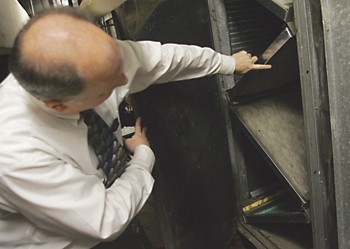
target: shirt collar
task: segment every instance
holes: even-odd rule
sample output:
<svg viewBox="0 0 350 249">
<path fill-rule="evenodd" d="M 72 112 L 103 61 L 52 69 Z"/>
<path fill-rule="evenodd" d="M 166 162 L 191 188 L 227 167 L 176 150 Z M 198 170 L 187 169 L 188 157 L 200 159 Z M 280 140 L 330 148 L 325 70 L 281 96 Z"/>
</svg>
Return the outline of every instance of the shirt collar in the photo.
<svg viewBox="0 0 350 249">
<path fill-rule="evenodd" d="M 50 115 L 58 118 L 70 120 L 76 124 L 77 124 L 80 118 L 80 113 L 72 114 L 63 114 L 55 111 L 47 107 L 44 102 L 39 100 L 27 92 L 23 89 L 26 92 L 28 100 L 32 104 L 36 107 L 40 109 L 44 112 L 49 114 Z"/>
</svg>

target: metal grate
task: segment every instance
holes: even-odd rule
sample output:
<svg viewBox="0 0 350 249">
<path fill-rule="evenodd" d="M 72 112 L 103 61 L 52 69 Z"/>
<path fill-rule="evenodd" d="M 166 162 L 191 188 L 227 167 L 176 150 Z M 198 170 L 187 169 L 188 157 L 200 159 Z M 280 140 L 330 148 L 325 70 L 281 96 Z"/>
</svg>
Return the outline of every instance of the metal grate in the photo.
<svg viewBox="0 0 350 249">
<path fill-rule="evenodd" d="M 260 56 L 273 40 L 278 36 L 286 24 L 263 6 L 254 0 L 226 0 L 225 2 L 229 32 L 231 51 L 233 53 L 243 50 L 250 52 L 255 55 Z"/>
</svg>

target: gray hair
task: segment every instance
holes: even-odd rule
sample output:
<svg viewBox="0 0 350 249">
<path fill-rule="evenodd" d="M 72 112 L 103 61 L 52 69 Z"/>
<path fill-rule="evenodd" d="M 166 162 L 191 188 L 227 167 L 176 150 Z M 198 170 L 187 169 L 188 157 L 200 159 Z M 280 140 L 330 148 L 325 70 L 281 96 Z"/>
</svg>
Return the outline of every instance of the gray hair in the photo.
<svg viewBox="0 0 350 249">
<path fill-rule="evenodd" d="M 29 58 L 24 58 L 22 51 L 23 36 L 34 23 L 46 16 L 53 14 L 60 14 L 67 15 L 74 18 L 91 22 L 91 20 L 87 15 L 80 11 L 69 7 L 61 8 L 46 10 L 34 16 L 22 29 L 17 36 L 9 59 L 9 68 L 11 72 L 23 88 L 35 97 L 43 101 L 52 100 L 67 101 L 73 99 L 83 92 L 86 86 L 85 79 L 77 72 L 75 65 L 65 63 L 61 63 L 57 65 L 50 65 L 46 67 L 46 65 L 40 65 Z"/>
</svg>

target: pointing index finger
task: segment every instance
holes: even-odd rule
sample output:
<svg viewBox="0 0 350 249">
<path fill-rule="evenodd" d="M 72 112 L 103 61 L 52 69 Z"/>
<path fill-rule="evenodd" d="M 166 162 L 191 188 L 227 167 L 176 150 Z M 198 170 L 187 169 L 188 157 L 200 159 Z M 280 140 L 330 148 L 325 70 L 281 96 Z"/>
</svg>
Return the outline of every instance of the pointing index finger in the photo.
<svg viewBox="0 0 350 249">
<path fill-rule="evenodd" d="M 266 64 L 267 65 L 259 64 L 254 64 L 252 67 L 252 69 L 258 70 L 267 69 L 271 69 L 272 67 L 272 65 Z"/>
</svg>

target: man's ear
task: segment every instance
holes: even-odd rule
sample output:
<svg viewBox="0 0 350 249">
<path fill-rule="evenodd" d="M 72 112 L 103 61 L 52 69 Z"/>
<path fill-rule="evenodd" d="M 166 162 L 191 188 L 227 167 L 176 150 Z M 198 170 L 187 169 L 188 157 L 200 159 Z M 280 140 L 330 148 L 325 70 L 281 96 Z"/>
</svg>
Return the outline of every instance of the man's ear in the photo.
<svg viewBox="0 0 350 249">
<path fill-rule="evenodd" d="M 67 106 L 61 101 L 51 100 L 47 101 L 44 101 L 45 105 L 45 106 L 58 112 L 62 112 L 62 111 L 66 110 Z"/>
</svg>

